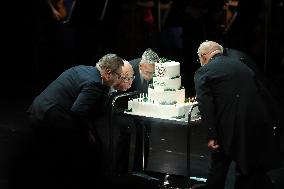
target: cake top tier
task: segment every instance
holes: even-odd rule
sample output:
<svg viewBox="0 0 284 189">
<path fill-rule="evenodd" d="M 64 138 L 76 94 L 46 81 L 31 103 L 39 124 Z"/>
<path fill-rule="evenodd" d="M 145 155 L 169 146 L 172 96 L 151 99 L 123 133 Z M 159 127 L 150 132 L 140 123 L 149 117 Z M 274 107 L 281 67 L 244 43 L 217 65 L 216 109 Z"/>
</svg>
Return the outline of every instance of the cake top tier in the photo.
<svg viewBox="0 0 284 189">
<path fill-rule="evenodd" d="M 171 61 L 167 61 L 169 62 L 157 63 L 155 65 L 155 76 L 158 77 L 170 77 L 168 78 L 180 76 L 180 64 L 179 62 Z"/>
</svg>

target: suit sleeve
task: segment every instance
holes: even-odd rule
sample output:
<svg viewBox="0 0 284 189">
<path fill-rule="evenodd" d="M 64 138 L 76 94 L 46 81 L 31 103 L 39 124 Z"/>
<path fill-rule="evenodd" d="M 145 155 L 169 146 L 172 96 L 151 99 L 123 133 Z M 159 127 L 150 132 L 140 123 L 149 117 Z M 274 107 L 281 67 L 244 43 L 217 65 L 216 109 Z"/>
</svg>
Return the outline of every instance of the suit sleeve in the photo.
<svg viewBox="0 0 284 189">
<path fill-rule="evenodd" d="M 73 104 L 70 110 L 71 113 L 73 117 L 78 124 L 83 126 L 86 129 L 90 128 L 91 124 L 88 118 L 89 118 L 90 114 L 94 108 L 103 108 L 99 106 L 102 104 L 101 99 L 102 101 L 104 95 L 107 95 L 105 91 L 100 88 L 98 84 L 90 84 L 88 85 L 83 87 L 80 92 L 77 98 Z"/>
<path fill-rule="evenodd" d="M 198 103 L 198 107 L 200 111 L 202 120 L 202 124 L 207 128 L 208 128 L 208 139 L 217 139 L 216 119 L 215 114 L 215 108 L 213 96 L 210 86 L 210 81 L 208 76 L 208 72 L 207 72 L 203 70 L 198 70 L 195 74 L 194 78 L 196 94 Z"/>
</svg>

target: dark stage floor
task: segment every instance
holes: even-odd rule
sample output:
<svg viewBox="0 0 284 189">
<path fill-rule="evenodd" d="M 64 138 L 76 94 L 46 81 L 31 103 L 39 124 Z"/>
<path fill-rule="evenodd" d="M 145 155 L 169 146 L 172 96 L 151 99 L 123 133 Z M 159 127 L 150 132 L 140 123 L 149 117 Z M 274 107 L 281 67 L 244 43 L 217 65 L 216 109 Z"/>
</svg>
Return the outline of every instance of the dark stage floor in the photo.
<svg viewBox="0 0 284 189">
<path fill-rule="evenodd" d="M 181 188 L 185 188 L 187 183 L 184 176 L 186 173 L 186 127 L 173 127 L 169 125 L 154 124 L 151 134 L 149 163 L 145 174 L 141 173 L 124 175 L 110 178 L 102 182 L 106 184 L 105 188 L 132 188 L 151 189 L 172 187 Z M 33 179 L 27 176 L 28 170 L 21 170 L 21 163 L 25 162 L 24 156 L 28 158 L 26 149 L 29 143 L 30 132 L 25 114 L 25 112 L 31 102 L 33 97 L 37 92 L 37 85 L 26 84 L 22 85 L 17 85 L 17 88 L 9 88 L 6 93 L 1 96 L 0 116 L 1 114 L 0 124 L 0 189 L 12 189 L 13 182 L 20 182 L 17 185 L 21 186 L 21 182 L 26 182 L 22 179 L 18 177 Z M 191 184 L 200 185 L 204 184 L 209 164 L 209 158 L 206 143 L 206 133 L 204 128 L 198 127 L 192 129 L 191 148 Z M 276 189 L 284 189 L 284 163 L 282 168 L 270 172 L 269 175 L 273 181 Z M 226 185 L 226 189 L 232 189 L 234 181 L 234 168 L 232 164 L 228 177 Z M 15 174 L 19 180 L 15 181 Z M 131 150 L 135 147 L 131 144 Z"/>
</svg>

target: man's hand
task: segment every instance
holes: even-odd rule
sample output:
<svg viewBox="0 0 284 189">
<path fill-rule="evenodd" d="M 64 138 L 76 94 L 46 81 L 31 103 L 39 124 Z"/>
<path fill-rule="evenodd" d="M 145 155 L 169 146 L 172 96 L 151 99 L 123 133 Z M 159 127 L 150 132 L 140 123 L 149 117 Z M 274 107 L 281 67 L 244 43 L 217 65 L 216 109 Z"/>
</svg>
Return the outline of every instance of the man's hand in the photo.
<svg viewBox="0 0 284 189">
<path fill-rule="evenodd" d="M 208 147 L 209 149 L 214 150 L 220 147 L 219 146 L 217 143 L 217 140 L 212 139 L 208 141 Z"/>
</svg>

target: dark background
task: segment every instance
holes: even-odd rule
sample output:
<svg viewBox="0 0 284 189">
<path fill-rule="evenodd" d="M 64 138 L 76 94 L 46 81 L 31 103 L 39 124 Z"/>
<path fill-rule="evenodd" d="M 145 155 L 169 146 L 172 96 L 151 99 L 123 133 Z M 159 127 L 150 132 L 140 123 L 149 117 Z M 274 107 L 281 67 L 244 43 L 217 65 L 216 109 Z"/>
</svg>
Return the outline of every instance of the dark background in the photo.
<svg viewBox="0 0 284 189">
<path fill-rule="evenodd" d="M 197 62 L 197 49 L 200 43 L 205 40 L 216 40 L 225 47 L 238 49 L 252 57 L 260 71 L 273 87 L 272 93 L 278 96 L 284 96 L 283 74 L 284 64 L 283 16 L 284 10 L 283 0 L 240 0 L 237 8 L 232 9 L 238 13 L 228 32 L 224 33 L 221 26 L 224 18 L 224 13 L 223 9 L 224 1 L 218 0 L 174 0 L 172 8 L 160 32 L 156 24 L 151 28 L 143 22 L 142 9 L 135 6 L 135 0 L 110 0 L 106 14 L 103 20 L 99 19 L 104 1 L 98 0 L 78 0 L 69 25 L 58 25 L 53 22 L 47 9 L 44 5 L 44 0 L 38 0 L 1 2 L 2 13 L 1 18 L 1 50 L 0 83 L 1 90 L 0 105 L 0 188 L 9 188 L 13 167 L 20 165 L 25 161 L 26 147 L 29 143 L 30 133 L 25 115 L 26 110 L 35 96 L 64 70 L 75 65 L 83 64 L 90 65 L 98 61 L 100 57 L 107 53 L 116 53 L 126 60 L 130 60 L 141 56 L 146 47 L 150 47 L 162 57 L 181 62 L 182 81 L 188 95 L 194 95 L 193 74 L 199 66 Z M 200 160 L 196 160 L 195 169 L 197 173 L 202 169 L 206 169 L 207 163 L 203 164 Z M 157 136 L 156 140 L 152 139 L 153 149 L 160 149 Z M 165 128 L 164 133 L 168 132 L 178 137 L 180 130 L 170 131 Z M 152 151 L 153 158 L 159 161 L 159 151 Z M 273 173 L 277 181 L 281 180 L 283 172 L 279 173 Z M 150 168 L 158 170 L 160 164 L 150 164 Z M 154 21 L 157 21 L 157 10 L 153 8 Z M 195 136 L 199 140 L 204 136 L 198 131 Z M 176 142 L 175 147 L 184 145 L 184 141 Z M 152 133 L 161 134 L 158 130 L 154 129 Z M 17 174 L 26 174 L 25 169 Z M 201 148 L 195 149 L 203 149 L 204 145 L 201 141 Z M 198 156 L 205 151 L 193 155 Z M 283 102 L 280 107 L 284 107 Z"/>
<path fill-rule="evenodd" d="M 233 48 L 243 51 L 253 57 L 260 69 L 268 76 L 275 79 L 283 73 L 283 1 L 279 0 L 255 0 L 245 1 L 239 0 L 238 6 L 230 9 L 238 13 L 227 33 L 223 33 L 221 27 L 224 17 L 223 5 L 225 1 L 219 0 L 210 1 L 206 0 L 174 0 L 170 11 L 160 32 L 157 28 L 157 8 L 152 9 L 156 25 L 150 28 L 143 23 L 142 9 L 134 5 L 136 0 L 110 0 L 103 20 L 99 19 L 104 1 L 100 0 L 92 1 L 78 0 L 69 25 L 59 26 L 54 23 L 47 8 L 44 4 L 44 0 L 19 1 L 3 2 L 2 28 L 1 37 L 2 44 L 1 84 L 20 83 L 25 84 L 36 83 L 40 88 L 54 79 L 64 70 L 72 66 L 80 64 L 90 65 L 94 59 L 95 63 L 103 55 L 110 52 L 115 53 L 128 60 L 141 56 L 146 47 L 152 47 L 160 56 L 181 62 L 184 85 L 188 92 L 193 90 L 192 75 L 199 66 L 196 60 L 196 51 L 201 41 L 208 40 L 216 40 L 225 47 Z"/>
</svg>

